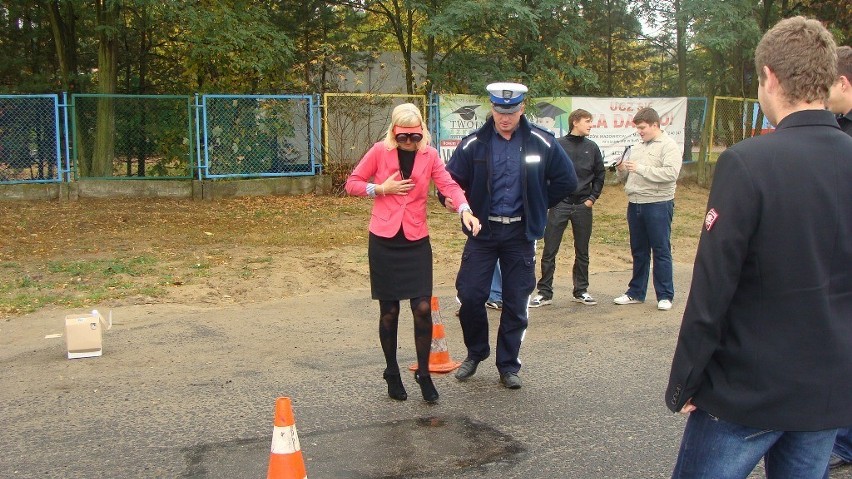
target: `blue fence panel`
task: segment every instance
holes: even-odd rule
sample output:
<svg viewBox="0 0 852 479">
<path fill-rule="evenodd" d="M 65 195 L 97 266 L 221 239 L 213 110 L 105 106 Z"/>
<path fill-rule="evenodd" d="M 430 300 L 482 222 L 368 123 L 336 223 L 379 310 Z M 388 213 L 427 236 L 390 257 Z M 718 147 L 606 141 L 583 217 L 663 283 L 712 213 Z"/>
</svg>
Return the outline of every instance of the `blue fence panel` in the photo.
<svg viewBox="0 0 852 479">
<path fill-rule="evenodd" d="M 0 95 L 0 183 L 53 183 L 62 181 L 63 173 L 60 143 L 60 115 L 58 94 L 42 94 L 40 95 Z"/>
<path fill-rule="evenodd" d="M 150 180 L 191 178 L 193 174 L 194 158 L 193 149 L 195 145 L 192 113 L 192 97 L 187 95 L 73 94 L 71 102 L 73 150 L 72 155 L 76 177 L 118 180 L 127 179 L 143 179 Z"/>
<path fill-rule="evenodd" d="M 314 98 L 310 95 L 203 95 L 201 101 L 203 139 L 200 178 L 248 177 L 272 177 L 313 175 L 318 172 L 314 152 Z"/>
</svg>

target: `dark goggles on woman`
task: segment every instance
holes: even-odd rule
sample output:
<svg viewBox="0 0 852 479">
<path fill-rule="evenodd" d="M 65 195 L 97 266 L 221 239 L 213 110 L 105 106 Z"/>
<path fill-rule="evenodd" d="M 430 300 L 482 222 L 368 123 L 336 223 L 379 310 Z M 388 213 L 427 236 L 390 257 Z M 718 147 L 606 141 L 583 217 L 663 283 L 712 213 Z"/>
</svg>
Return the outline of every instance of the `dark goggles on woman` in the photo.
<svg viewBox="0 0 852 479">
<path fill-rule="evenodd" d="M 398 126 L 394 128 L 394 137 L 397 143 L 405 143 L 409 142 L 419 143 L 423 138 L 422 127 L 419 126 L 415 127 L 404 127 Z"/>
<path fill-rule="evenodd" d="M 399 143 L 413 142 L 415 143 L 420 142 L 423 138 L 422 133 L 396 133 L 395 136 L 395 140 Z"/>
</svg>

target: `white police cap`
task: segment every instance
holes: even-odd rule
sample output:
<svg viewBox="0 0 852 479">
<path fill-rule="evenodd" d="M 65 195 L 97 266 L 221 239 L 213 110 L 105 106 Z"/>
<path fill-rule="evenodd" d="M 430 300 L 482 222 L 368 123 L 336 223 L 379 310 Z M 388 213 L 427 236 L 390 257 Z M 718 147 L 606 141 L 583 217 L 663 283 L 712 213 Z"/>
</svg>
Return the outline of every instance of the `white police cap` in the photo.
<svg viewBox="0 0 852 479">
<path fill-rule="evenodd" d="M 528 90 L 527 86 L 517 83 L 512 83 L 501 82 L 497 83 L 491 83 L 485 87 L 490 94 L 490 99 L 493 106 L 496 111 L 502 113 L 512 113 L 516 112 L 520 109 L 524 99 L 524 95 Z"/>
</svg>

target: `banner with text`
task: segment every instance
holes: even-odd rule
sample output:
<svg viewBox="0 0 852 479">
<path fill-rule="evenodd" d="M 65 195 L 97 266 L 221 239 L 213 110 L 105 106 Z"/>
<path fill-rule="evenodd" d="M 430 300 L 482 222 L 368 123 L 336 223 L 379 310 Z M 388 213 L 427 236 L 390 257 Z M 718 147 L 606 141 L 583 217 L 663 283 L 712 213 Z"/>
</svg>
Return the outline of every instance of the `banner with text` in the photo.
<svg viewBox="0 0 852 479">
<path fill-rule="evenodd" d="M 582 97 L 540 97 L 531 99 L 527 102 L 526 113 L 529 120 L 550 131 L 557 137 L 567 134 L 570 130 L 568 119 L 571 111 L 581 108 L 591 112 L 593 126 L 589 138 L 597 143 L 603 153 L 605 164 L 609 165 L 618 159 L 626 146 L 640 142 L 631 119 L 641 107 L 652 107 L 661 115 L 660 127 L 678 143 L 683 153 L 687 112 L 687 98 L 604 98 Z M 438 147 L 443 161 L 447 162 L 461 139 L 483 125 L 490 113 L 490 104 L 487 98 L 473 95 L 441 95 L 439 101 L 439 116 Z"/>
</svg>

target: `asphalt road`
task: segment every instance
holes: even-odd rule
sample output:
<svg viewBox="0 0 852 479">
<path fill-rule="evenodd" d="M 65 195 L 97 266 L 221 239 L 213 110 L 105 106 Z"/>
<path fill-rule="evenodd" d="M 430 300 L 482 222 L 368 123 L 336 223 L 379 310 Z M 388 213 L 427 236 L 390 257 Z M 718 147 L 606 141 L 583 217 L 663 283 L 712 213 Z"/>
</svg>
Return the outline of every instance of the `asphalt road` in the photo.
<svg viewBox="0 0 852 479">
<path fill-rule="evenodd" d="M 524 388 L 512 391 L 501 388 L 492 359 L 485 361 L 471 380 L 461 384 L 450 375 L 434 376 L 441 398 L 437 405 L 424 404 L 412 376 L 404 377 L 410 400 L 401 403 L 388 399 L 382 377 L 383 361 L 377 338 L 377 305 L 363 286 L 332 294 L 321 294 L 241 307 L 213 309 L 181 305 L 134 306 L 114 309 L 115 326 L 104 336 L 104 354 L 101 358 L 66 360 L 63 340 L 44 337 L 59 332 L 65 311 L 49 310 L 0 323 L 0 477 L 21 478 L 252 478 L 265 476 L 268 461 L 275 397 L 290 396 L 309 478 L 650 478 L 670 476 L 685 419 L 664 408 L 663 395 L 691 268 L 676 264 L 676 289 L 680 292 L 672 312 L 658 312 L 653 301 L 640 305 L 614 306 L 610 299 L 622 293 L 630 274 L 625 271 L 592 275 L 592 290 L 601 304 L 589 307 L 569 301 L 569 285 L 558 280 L 555 305 L 531 310 L 531 321 L 522 350 Z M 451 289 L 445 285 L 438 289 L 451 357 L 460 361 L 465 357 Z M 410 315 L 401 314 L 399 362 L 404 366 L 415 361 Z M 833 473 L 832 478 L 852 478 L 852 467 Z M 493 339 L 498 312 L 491 312 Z M 751 476 L 763 477 L 760 465 Z"/>
</svg>

